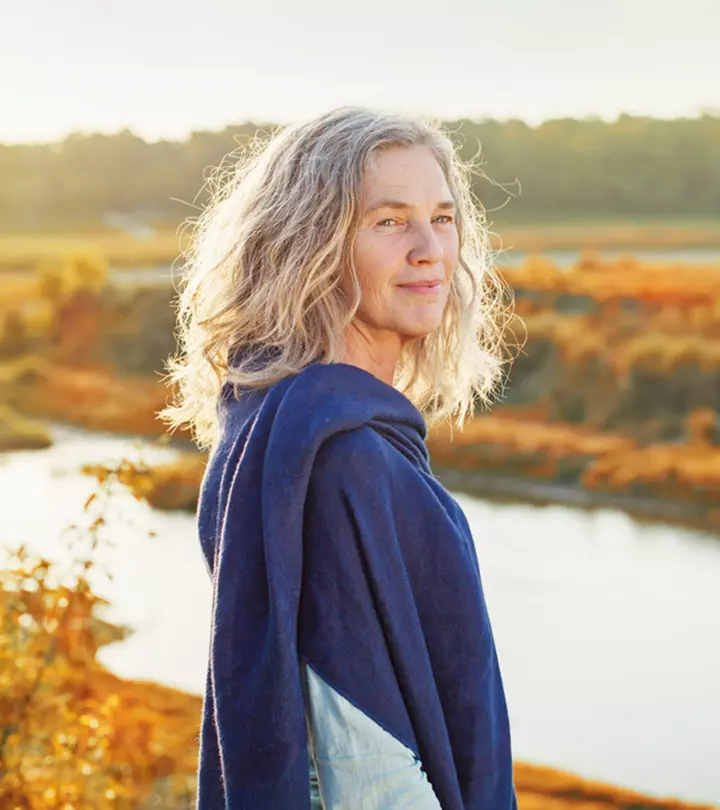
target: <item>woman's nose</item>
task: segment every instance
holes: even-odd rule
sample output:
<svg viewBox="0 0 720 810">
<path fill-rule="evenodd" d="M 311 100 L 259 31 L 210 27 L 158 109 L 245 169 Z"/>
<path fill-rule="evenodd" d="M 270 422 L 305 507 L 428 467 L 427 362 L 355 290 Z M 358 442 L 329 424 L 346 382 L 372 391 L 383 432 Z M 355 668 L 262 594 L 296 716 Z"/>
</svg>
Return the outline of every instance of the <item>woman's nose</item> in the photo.
<svg viewBox="0 0 720 810">
<path fill-rule="evenodd" d="M 411 263 L 426 263 L 433 264 L 441 261 L 443 257 L 444 253 L 441 243 L 433 229 L 431 225 L 415 228 L 415 240 L 409 256 Z"/>
</svg>

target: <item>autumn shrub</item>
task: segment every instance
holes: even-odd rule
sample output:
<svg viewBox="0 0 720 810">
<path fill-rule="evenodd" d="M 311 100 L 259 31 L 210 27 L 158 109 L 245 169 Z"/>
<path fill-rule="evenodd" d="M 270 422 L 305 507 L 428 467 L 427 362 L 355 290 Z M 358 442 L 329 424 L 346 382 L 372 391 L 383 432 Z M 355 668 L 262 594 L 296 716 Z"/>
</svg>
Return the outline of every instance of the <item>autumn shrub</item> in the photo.
<svg viewBox="0 0 720 810">
<path fill-rule="evenodd" d="M 87 528 L 71 527 L 85 553 L 75 557 L 66 569 L 46 558 L 34 556 L 23 546 L 14 551 L 6 548 L 7 564 L 0 572 L 0 806 L 5 810 L 139 810 L 146 807 L 190 810 L 195 790 L 195 744 L 200 718 L 199 698 L 157 685 L 122 680 L 97 662 L 97 651 L 104 645 L 126 639 L 130 628 L 101 620 L 96 611 L 108 602 L 93 593 L 88 578 L 105 523 L 103 513 L 91 514 L 109 496 L 111 482 L 107 479 L 86 503 L 84 513 L 92 519 Z"/>
</svg>

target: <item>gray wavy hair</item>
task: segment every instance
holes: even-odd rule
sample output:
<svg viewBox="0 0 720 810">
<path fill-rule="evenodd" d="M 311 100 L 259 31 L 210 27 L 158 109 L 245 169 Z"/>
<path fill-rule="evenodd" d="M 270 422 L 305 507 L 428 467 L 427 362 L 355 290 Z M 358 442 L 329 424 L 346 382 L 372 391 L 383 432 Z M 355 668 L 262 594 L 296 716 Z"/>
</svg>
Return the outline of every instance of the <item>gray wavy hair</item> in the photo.
<svg viewBox="0 0 720 810">
<path fill-rule="evenodd" d="M 513 294 L 495 270 L 484 209 L 470 190 L 471 163 L 462 163 L 449 136 L 438 121 L 355 106 L 344 106 L 250 142 L 237 158 L 232 171 L 217 172 L 211 200 L 197 220 L 185 257 L 184 283 L 177 300 L 178 352 L 166 362 L 166 379 L 174 388 L 174 401 L 157 414 L 172 427 L 188 426 L 198 447 L 210 450 L 218 435 L 217 397 L 224 382 L 232 383 L 237 397 L 241 388 L 261 388 L 300 371 L 311 362 L 340 363 L 345 350 L 345 331 L 360 303 L 360 290 L 353 261 L 353 245 L 361 214 L 362 181 L 369 158 L 377 151 L 399 146 L 424 145 L 431 149 L 444 173 L 455 204 L 460 254 L 441 324 L 434 332 L 407 344 L 400 355 L 393 384 L 423 413 L 428 427 L 451 418 L 460 429 L 478 401 L 488 407 L 502 378 L 506 360 L 504 334 L 513 310 Z M 339 284 L 348 269 L 354 281 L 354 298 L 348 301 Z"/>
</svg>

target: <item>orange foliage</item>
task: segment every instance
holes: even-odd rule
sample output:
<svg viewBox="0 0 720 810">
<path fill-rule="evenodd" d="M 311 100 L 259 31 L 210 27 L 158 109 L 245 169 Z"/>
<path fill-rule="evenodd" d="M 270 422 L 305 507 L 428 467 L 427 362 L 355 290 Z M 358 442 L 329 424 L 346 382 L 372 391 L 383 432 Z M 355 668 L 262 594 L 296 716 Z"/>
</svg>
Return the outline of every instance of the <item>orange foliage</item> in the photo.
<svg viewBox="0 0 720 810">
<path fill-rule="evenodd" d="M 34 338 L 50 339 L 55 358 L 82 360 L 96 348 L 104 320 L 100 296 L 108 275 L 108 264 L 100 254 L 80 253 L 43 259 L 33 273 L 17 273 L 0 275 L 0 348 L 12 354 L 31 349 L 37 350 L 37 346 L 30 344 L 24 348 L 24 341 Z"/>
<path fill-rule="evenodd" d="M 643 447 L 636 439 L 624 435 L 594 431 L 586 426 L 538 421 L 510 412 L 474 416 L 461 432 L 453 432 L 448 424 L 432 429 L 428 435 L 427 442 L 433 465 L 471 470 L 494 469 L 506 474 L 517 474 L 551 479 L 562 460 L 585 462 L 578 482 L 589 488 L 623 491 L 640 486 L 647 495 L 706 504 L 709 508 L 720 503 L 720 447 L 710 444 L 710 434 L 720 422 L 720 416 L 707 407 L 691 413 L 686 421 L 691 440 L 684 444 L 657 443 Z M 712 524 L 720 524 L 720 510 L 709 516 Z"/>
<path fill-rule="evenodd" d="M 32 559 L 22 546 L 0 574 L 0 804 L 1 808 L 84 810 L 136 810 L 147 805 L 189 809 L 195 786 L 196 741 L 202 698 L 153 685 L 124 681 L 106 670 L 95 658 L 101 646 L 125 639 L 129 629 L 105 622 L 96 616 L 96 608 L 108 603 L 92 593 L 85 574 L 94 565 L 90 557 L 73 561 L 77 569 L 69 582 L 59 578 L 56 565 L 47 559 Z M 95 517 L 87 532 L 95 549 L 103 517 Z M 86 509 L 96 500 L 90 497 Z"/>
<path fill-rule="evenodd" d="M 26 414 L 65 421 L 93 430 L 103 430 L 155 438 L 166 433 L 166 426 L 154 416 L 167 403 L 171 390 L 155 379 L 139 376 L 119 377 L 110 370 L 102 367 L 81 368 L 43 363 L 36 364 L 34 373 L 22 381 L 10 386 L 5 399 L 18 410 Z"/>
<path fill-rule="evenodd" d="M 138 500 L 143 499 L 156 509 L 177 509 L 194 510 L 197 504 L 200 487 L 208 456 L 203 453 L 182 453 L 177 460 L 169 463 L 152 466 L 135 464 L 127 460 L 112 468 L 105 465 L 84 465 L 82 471 L 86 474 L 95 476 L 99 481 L 103 482 L 112 476 L 129 489 Z"/>
<path fill-rule="evenodd" d="M 519 452 L 541 453 L 558 457 L 584 455 L 601 455 L 636 446 L 637 442 L 625 436 L 605 432 L 600 434 L 587 427 L 559 423 L 555 424 L 519 418 L 511 413 L 501 413 L 490 415 L 479 415 L 467 422 L 462 431 L 451 431 L 450 425 L 442 425 L 429 431 L 427 439 L 428 447 L 434 458 L 441 459 L 452 456 L 456 448 L 472 446 L 479 444 L 490 444 Z"/>
<path fill-rule="evenodd" d="M 32 274 L 24 273 L 6 274 L 0 275 L 0 313 L 15 310 L 25 302 L 36 299 L 41 297 L 41 286 L 38 278 Z"/>
<path fill-rule="evenodd" d="M 588 468 L 582 480 L 586 487 L 622 489 L 635 482 L 642 482 L 655 494 L 677 498 L 706 501 L 711 504 L 720 505 L 720 447 L 710 444 L 710 436 L 716 424 L 720 424 L 720 416 L 708 407 L 691 412 L 685 421 L 690 440 L 684 444 L 658 443 L 643 447 L 620 448 L 593 462 Z"/>
<path fill-rule="evenodd" d="M 0 234 L 0 273 L 35 268 L 39 262 L 55 259 L 59 255 L 102 254 L 112 266 L 139 266 L 144 267 L 169 264 L 188 246 L 189 234 L 172 229 L 158 230 L 150 239 L 112 229 L 106 229 L 76 234 L 48 233 L 40 232 L 28 234 Z"/>
<path fill-rule="evenodd" d="M 686 497 L 703 498 L 720 505 L 720 448 L 698 447 L 691 445 L 665 444 L 657 443 L 652 445 L 623 452 L 612 453 L 594 462 L 588 469 L 582 482 L 589 487 L 607 486 L 614 489 L 623 489 L 633 482 L 641 482 L 649 485 L 660 494 L 676 497 Z"/>
<path fill-rule="evenodd" d="M 603 315 L 563 315 L 551 309 L 522 315 L 530 339 L 545 338 L 558 347 L 565 362 L 570 366 L 579 365 L 591 358 L 599 358 L 619 376 L 625 375 L 637 365 L 667 373 L 683 363 L 694 362 L 707 369 L 720 368 L 720 335 L 715 339 L 696 334 L 671 334 L 654 330 L 654 321 L 650 318 L 644 329 L 628 334 L 621 320 L 614 320 Z"/>
<path fill-rule="evenodd" d="M 674 798 L 663 799 L 651 797 L 641 793 L 595 780 L 584 779 L 571 773 L 540 765 L 514 762 L 514 778 L 518 799 L 519 810 L 691 810 L 714 810 L 711 805 L 688 804 Z"/>
<path fill-rule="evenodd" d="M 709 306 L 716 320 L 720 319 L 720 305 L 717 294 L 720 289 L 720 266 L 701 266 L 639 262 L 629 257 L 604 262 L 592 256 L 585 256 L 570 269 L 562 269 L 543 257 L 530 257 L 520 267 L 503 267 L 501 272 L 506 281 L 514 288 L 589 296 L 599 301 L 607 301 L 620 298 L 639 299 L 647 303 L 664 304 L 705 304 Z"/>
</svg>

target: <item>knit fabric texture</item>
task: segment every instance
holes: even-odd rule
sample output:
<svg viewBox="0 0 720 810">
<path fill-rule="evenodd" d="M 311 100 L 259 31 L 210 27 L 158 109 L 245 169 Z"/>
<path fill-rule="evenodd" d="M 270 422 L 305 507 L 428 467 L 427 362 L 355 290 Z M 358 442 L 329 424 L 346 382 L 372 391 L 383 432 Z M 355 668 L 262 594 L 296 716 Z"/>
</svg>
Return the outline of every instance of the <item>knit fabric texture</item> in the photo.
<svg viewBox="0 0 720 810">
<path fill-rule="evenodd" d="M 211 634 L 200 736 L 197 810 L 310 810 L 309 758 L 301 666 L 305 662 L 341 695 L 418 756 L 443 810 L 516 810 L 508 711 L 472 533 L 461 507 L 431 473 L 424 416 L 405 395 L 363 369 L 345 363 L 314 363 L 263 390 L 246 390 L 238 400 L 227 382 L 217 402 L 221 435 L 210 456 L 200 492 L 197 527 L 213 589 Z"/>
</svg>

